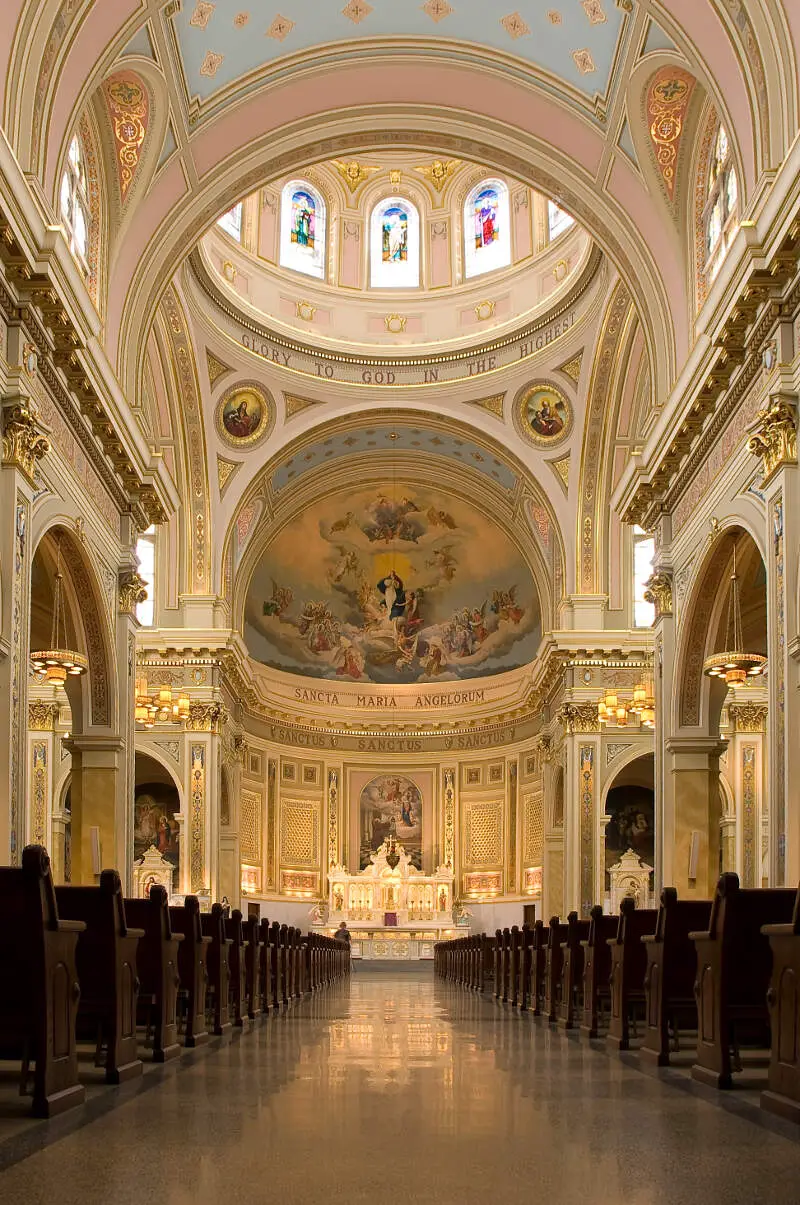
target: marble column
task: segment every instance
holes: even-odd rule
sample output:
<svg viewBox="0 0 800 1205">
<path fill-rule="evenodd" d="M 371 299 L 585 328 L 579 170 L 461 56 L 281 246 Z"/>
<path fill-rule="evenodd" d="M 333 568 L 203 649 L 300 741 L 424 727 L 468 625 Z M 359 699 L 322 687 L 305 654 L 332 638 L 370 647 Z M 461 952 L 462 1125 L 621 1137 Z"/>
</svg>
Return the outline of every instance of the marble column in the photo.
<svg viewBox="0 0 800 1205">
<path fill-rule="evenodd" d="M 126 745 L 117 735 L 104 732 L 75 734 L 66 742 L 72 756 L 71 798 L 72 834 L 72 884 L 89 885 L 96 883 L 101 869 L 116 867 L 118 854 L 119 804 L 121 785 L 126 779 Z M 99 841 L 99 851 L 95 847 L 95 840 Z"/>
<path fill-rule="evenodd" d="M 671 516 L 663 515 L 656 530 L 656 554 L 653 573 L 646 584 L 645 599 L 655 606 L 653 665 L 655 705 L 654 756 L 655 830 L 654 894 L 658 899 L 662 887 L 674 881 L 674 779 L 665 772 L 665 743 L 672 724 L 672 703 L 674 692 L 676 629 L 673 595 L 673 579 L 671 549 Z"/>
<path fill-rule="evenodd" d="M 676 887 L 680 898 L 711 898 L 719 876 L 720 807 L 719 760 L 726 744 L 717 737 L 692 736 L 672 737 L 666 740 L 665 773 L 671 778 L 673 790 L 671 811 L 673 832 L 665 837 L 673 855 L 669 885 Z"/>
</svg>

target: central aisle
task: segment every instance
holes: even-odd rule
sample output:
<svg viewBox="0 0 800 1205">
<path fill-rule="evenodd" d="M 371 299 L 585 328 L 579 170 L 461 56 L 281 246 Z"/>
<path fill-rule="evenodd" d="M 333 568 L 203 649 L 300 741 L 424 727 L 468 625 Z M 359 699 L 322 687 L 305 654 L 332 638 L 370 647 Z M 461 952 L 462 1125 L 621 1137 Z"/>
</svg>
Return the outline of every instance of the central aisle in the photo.
<svg viewBox="0 0 800 1205">
<path fill-rule="evenodd" d="M 726 1205 L 784 1205 L 794 1197 L 798 1160 L 797 1143 L 697 1097 L 497 1007 L 492 1001 L 436 982 L 429 967 L 395 976 L 357 971 L 350 987 L 325 992 L 152 1082 L 148 1075 L 135 1092 L 109 1095 L 109 1112 L 0 1173 L 0 1200 L 13 1205 L 319 1205 L 409 1205 L 475 1205 L 479 1203 L 577 1205 L 695 1205 L 725 1200 Z"/>
</svg>

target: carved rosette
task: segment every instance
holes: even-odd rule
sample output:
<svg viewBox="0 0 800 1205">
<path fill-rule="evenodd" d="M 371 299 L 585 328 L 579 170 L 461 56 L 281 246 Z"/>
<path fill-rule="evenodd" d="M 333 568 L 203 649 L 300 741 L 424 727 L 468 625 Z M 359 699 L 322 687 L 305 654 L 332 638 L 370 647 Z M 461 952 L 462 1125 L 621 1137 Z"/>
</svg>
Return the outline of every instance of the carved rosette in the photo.
<svg viewBox="0 0 800 1205">
<path fill-rule="evenodd" d="M 148 598 L 148 594 L 145 581 L 137 572 L 131 571 L 120 574 L 118 586 L 118 604 L 120 613 L 130 615 L 135 614 L 137 605 L 143 602 Z"/>
<path fill-rule="evenodd" d="M 596 705 L 588 704 L 577 705 L 570 703 L 565 703 L 558 712 L 557 717 L 564 727 L 567 734 L 599 732 L 600 728 Z"/>
<path fill-rule="evenodd" d="M 3 464 L 20 469 L 33 485 L 37 463 L 50 451 L 49 441 L 40 433 L 36 419 L 36 413 L 33 407 L 24 402 L 17 401 L 3 409 Z"/>
<path fill-rule="evenodd" d="M 664 616 L 671 616 L 673 612 L 673 604 L 672 581 L 671 576 L 663 572 L 657 572 L 652 575 L 645 584 L 644 599 L 655 607 L 657 621 Z"/>
<path fill-rule="evenodd" d="M 795 401 L 785 396 L 777 396 L 772 398 L 769 405 L 758 412 L 748 446 L 748 450 L 761 458 L 765 484 L 780 467 L 797 463 L 797 406 Z"/>
</svg>

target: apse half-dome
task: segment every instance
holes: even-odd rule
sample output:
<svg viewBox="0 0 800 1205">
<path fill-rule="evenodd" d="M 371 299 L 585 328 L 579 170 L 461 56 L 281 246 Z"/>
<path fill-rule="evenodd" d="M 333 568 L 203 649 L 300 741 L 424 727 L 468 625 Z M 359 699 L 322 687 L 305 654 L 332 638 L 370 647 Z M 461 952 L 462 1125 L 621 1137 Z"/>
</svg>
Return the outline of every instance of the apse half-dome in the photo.
<svg viewBox="0 0 800 1205">
<path fill-rule="evenodd" d="M 539 597 L 530 567 L 510 535 L 475 506 L 441 489 L 395 482 L 382 487 L 343 490 L 314 503 L 292 518 L 275 536 L 258 560 L 246 594 L 244 636 L 250 655 L 260 663 L 285 672 L 344 683 L 357 681 L 385 684 L 429 683 L 473 679 L 518 668 L 535 658 L 541 634 Z"/>
</svg>

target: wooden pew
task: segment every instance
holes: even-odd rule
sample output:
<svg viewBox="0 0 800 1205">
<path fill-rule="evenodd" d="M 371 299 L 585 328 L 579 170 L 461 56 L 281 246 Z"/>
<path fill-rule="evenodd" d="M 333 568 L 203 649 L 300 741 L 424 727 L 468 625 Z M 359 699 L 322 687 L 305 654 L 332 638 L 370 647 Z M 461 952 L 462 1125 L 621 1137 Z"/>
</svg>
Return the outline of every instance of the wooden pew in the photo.
<svg viewBox="0 0 800 1205">
<path fill-rule="evenodd" d="M 60 919 L 47 852 L 39 845 L 24 848 L 20 867 L 0 867 L 0 1057 L 21 1060 L 21 1092 L 27 1091 L 30 1063 L 34 1062 L 32 1111 L 36 1117 L 51 1117 L 85 1101 L 85 1089 L 78 1081 L 76 1020 L 80 997 L 76 960 L 78 940 L 85 930 L 84 922 Z"/>
<path fill-rule="evenodd" d="M 266 1014 L 270 1009 L 275 1007 L 272 995 L 272 957 L 271 936 L 272 928 L 267 918 L 261 918 L 259 925 L 260 950 L 259 955 L 259 989 L 262 1011 Z"/>
<path fill-rule="evenodd" d="M 270 929 L 271 987 L 273 1006 L 276 1010 L 286 1002 L 285 987 L 285 951 L 284 946 L 286 926 L 274 921 Z"/>
<path fill-rule="evenodd" d="M 207 1041 L 209 1036 L 206 1021 L 206 999 L 208 978 L 207 959 L 211 938 L 203 935 L 201 925 L 199 903 L 196 896 L 187 895 L 183 906 L 171 906 L 169 910 L 172 925 L 175 931 L 182 934 L 184 939 L 179 948 L 178 964 L 181 984 L 178 1003 L 183 1007 L 183 1037 L 186 1046 L 193 1047 Z"/>
<path fill-rule="evenodd" d="M 581 1022 L 583 1010 L 583 992 L 584 942 L 588 940 L 590 921 L 578 919 L 577 912 L 568 914 L 567 933 L 562 949 L 562 964 L 557 1017 L 558 1026 L 565 1029 L 571 1029 Z"/>
<path fill-rule="evenodd" d="M 772 924 L 764 926 L 763 933 L 769 940 L 772 953 L 772 977 L 767 996 L 771 1025 L 771 1051 L 768 1088 L 761 1096 L 762 1107 L 794 1122 L 800 1122 L 800 887 L 796 897 L 792 920 L 789 924 Z"/>
<path fill-rule="evenodd" d="M 497 928 L 495 932 L 493 952 L 494 956 L 493 961 L 493 995 L 495 999 L 500 999 L 502 995 L 502 975 L 503 953 L 503 931 Z"/>
<path fill-rule="evenodd" d="M 481 934 L 481 964 L 479 976 L 479 989 L 482 993 L 486 991 L 487 985 L 492 979 L 494 972 L 495 957 L 494 940 L 492 936 L 485 934 Z"/>
<path fill-rule="evenodd" d="M 611 961 L 610 987 L 611 991 L 611 1004 L 607 1044 L 618 1051 L 630 1049 L 632 1028 L 638 1035 L 638 1023 L 644 1021 L 645 1009 L 645 981 L 647 969 L 647 950 L 641 939 L 654 933 L 659 912 L 649 909 L 636 909 L 634 898 L 626 897 L 621 901 L 619 922 L 616 937 L 610 939 Z"/>
<path fill-rule="evenodd" d="M 206 995 L 206 1026 L 210 1025 L 212 1033 L 216 1036 L 223 1036 L 231 1031 L 232 1025 L 229 1008 L 230 980 L 230 972 L 229 953 L 232 943 L 226 935 L 226 926 L 221 904 L 214 902 L 210 913 L 200 913 L 200 924 L 203 937 L 210 940 L 206 953 L 207 988 Z"/>
<path fill-rule="evenodd" d="M 517 1007 L 520 996 L 522 934 L 520 928 L 515 925 L 511 927 L 510 942 L 509 1000 L 513 1007 Z"/>
<path fill-rule="evenodd" d="M 741 889 L 737 874 L 727 873 L 720 878 L 711 910 L 708 931 L 692 931 L 690 935 L 696 946 L 698 958 L 696 992 L 698 1007 L 698 1034 L 697 1057 L 691 1074 L 699 1081 L 724 1089 L 733 1086 L 733 1073 L 741 1069 L 740 1050 L 742 1046 L 768 1051 L 770 1047 L 769 1014 L 766 997 L 770 984 L 772 959 L 769 938 L 761 932 L 765 925 L 791 923 L 796 892 L 785 889 Z"/>
<path fill-rule="evenodd" d="M 260 921 L 254 917 L 243 921 L 243 930 L 245 941 L 245 1000 L 244 1009 L 248 1017 L 253 1020 L 259 1015 L 262 1009 L 262 994 L 260 982 L 260 969 L 262 953 Z"/>
<path fill-rule="evenodd" d="M 522 1011 L 527 1011 L 530 1003 L 532 950 L 533 940 L 533 928 L 526 923 L 522 925 L 521 937 L 520 980 L 520 989 L 519 1006 Z"/>
<path fill-rule="evenodd" d="M 249 1016 L 248 1005 L 247 960 L 247 943 L 242 915 L 240 909 L 233 909 L 229 918 L 223 918 L 225 936 L 231 944 L 228 949 L 229 977 L 229 1017 L 235 1028 L 243 1028 L 245 1017 Z"/>
<path fill-rule="evenodd" d="M 711 910 L 711 900 L 679 900 L 676 888 L 663 888 L 655 932 L 642 938 L 647 960 L 645 979 L 645 1031 L 639 1057 L 660 1066 L 669 1066 L 670 1054 L 680 1051 L 680 1033 L 690 1032 L 696 1045 L 697 1005 L 694 990 L 697 971 L 697 952 L 689 932 L 708 929 Z"/>
<path fill-rule="evenodd" d="M 546 975 L 547 957 L 547 947 L 550 931 L 541 919 L 534 922 L 533 941 L 531 950 L 530 995 L 530 1012 L 536 1017 L 544 1015 L 545 1009 L 547 979 Z"/>
<path fill-rule="evenodd" d="M 571 912 L 568 916 L 567 922 L 562 923 L 558 917 L 551 917 L 545 956 L 545 1005 L 544 1014 L 549 1022 L 556 1023 L 559 1011 L 563 963 L 563 947 L 568 935 L 569 924 L 573 919 L 577 920 L 577 912 Z"/>
<path fill-rule="evenodd" d="M 103 870 L 98 886 L 60 886 L 55 889 L 60 917 L 83 922 L 86 928 L 79 938 L 77 948 L 77 970 L 80 983 L 80 1000 L 77 1019 L 77 1036 L 96 1042 L 96 1065 L 104 1067 L 107 1082 L 118 1083 L 142 1074 L 143 1066 L 139 1058 L 136 1023 L 139 982 L 137 971 L 137 946 L 145 930 L 127 927 L 120 877 L 116 870 Z"/>
<path fill-rule="evenodd" d="M 138 1021 L 146 1027 L 145 1042 L 151 1046 L 154 1062 L 164 1062 L 180 1054 L 180 1046 L 178 1040 L 177 1003 L 180 984 L 179 971 L 179 948 L 184 936 L 172 932 L 167 893 L 162 885 L 150 887 L 149 899 L 125 898 L 126 920 L 145 932 L 137 946 L 137 972 L 139 980 Z"/>
<path fill-rule="evenodd" d="M 588 938 L 582 946 L 584 957 L 583 986 L 583 1013 L 581 1027 L 582 1034 L 590 1038 L 598 1038 L 610 1012 L 610 993 L 611 951 L 608 943 L 616 934 L 619 921 L 618 917 L 605 915 L 600 904 L 591 908 Z"/>
<path fill-rule="evenodd" d="M 505 927 L 502 931 L 501 964 L 501 993 L 500 998 L 504 1003 L 508 1002 L 509 996 L 510 980 L 511 958 L 511 931 L 509 927 Z"/>
</svg>

